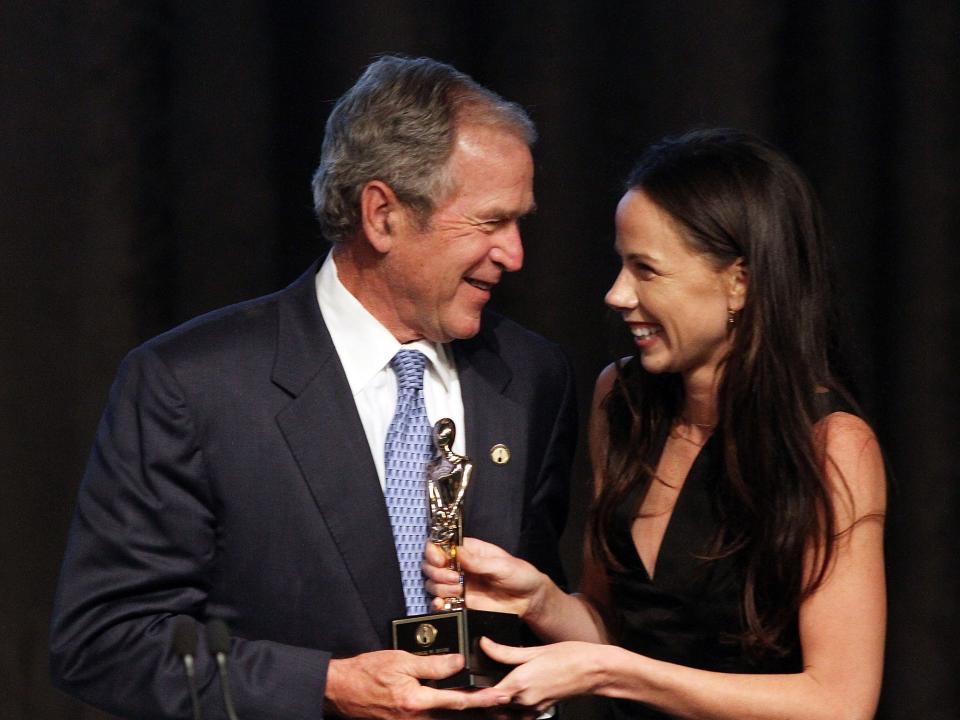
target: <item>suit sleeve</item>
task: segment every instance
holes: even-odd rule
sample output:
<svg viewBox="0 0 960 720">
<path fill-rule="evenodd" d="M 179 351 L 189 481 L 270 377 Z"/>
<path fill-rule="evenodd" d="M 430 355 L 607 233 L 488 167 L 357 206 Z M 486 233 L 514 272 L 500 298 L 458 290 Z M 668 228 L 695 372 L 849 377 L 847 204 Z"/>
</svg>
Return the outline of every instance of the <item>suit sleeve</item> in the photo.
<svg viewBox="0 0 960 720">
<path fill-rule="evenodd" d="M 556 348 L 559 370 L 551 375 L 551 380 L 541 391 L 544 404 L 549 410 L 535 418 L 536 423 L 548 424 L 550 428 L 542 458 L 532 486 L 528 487 L 521 533 L 521 554 L 542 571 L 546 573 L 561 587 L 566 588 L 566 580 L 559 552 L 559 542 L 565 526 L 568 512 L 571 468 L 577 441 L 577 401 L 572 369 L 566 355 Z"/>
<path fill-rule="evenodd" d="M 91 704 L 124 718 L 192 718 L 184 665 L 171 649 L 172 628 L 179 617 L 202 618 L 218 541 L 215 511 L 196 427 L 178 384 L 156 355 L 143 348 L 127 357 L 113 386 L 81 486 L 57 590 L 51 628 L 51 674 L 55 685 Z M 328 652 L 265 641 L 233 639 L 230 658 L 231 684 L 238 715 L 244 719 L 321 718 Z M 225 718 L 217 670 L 200 634 L 196 671 L 203 718 Z"/>
</svg>

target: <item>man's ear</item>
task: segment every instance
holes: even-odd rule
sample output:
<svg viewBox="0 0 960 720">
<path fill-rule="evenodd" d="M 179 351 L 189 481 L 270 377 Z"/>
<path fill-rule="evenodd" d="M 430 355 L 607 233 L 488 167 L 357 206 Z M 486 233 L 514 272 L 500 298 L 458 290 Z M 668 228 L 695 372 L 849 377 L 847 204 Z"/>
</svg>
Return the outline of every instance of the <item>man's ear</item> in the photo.
<svg viewBox="0 0 960 720">
<path fill-rule="evenodd" d="M 360 199 L 361 227 L 369 243 L 377 252 L 385 254 L 390 250 L 396 238 L 396 231 L 402 220 L 403 207 L 390 186 L 379 180 L 372 180 L 361 189 Z"/>
<path fill-rule="evenodd" d="M 728 301 L 728 310 L 738 312 L 743 309 L 746 299 L 748 287 L 748 269 L 743 257 L 739 257 L 725 270 L 727 287 Z"/>
</svg>

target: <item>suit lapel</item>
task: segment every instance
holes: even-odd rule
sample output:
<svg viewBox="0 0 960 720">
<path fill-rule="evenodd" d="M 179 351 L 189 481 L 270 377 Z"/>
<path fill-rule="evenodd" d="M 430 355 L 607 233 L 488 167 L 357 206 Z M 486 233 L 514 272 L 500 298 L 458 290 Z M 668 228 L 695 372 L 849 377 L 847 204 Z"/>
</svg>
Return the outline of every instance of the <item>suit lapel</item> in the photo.
<svg viewBox="0 0 960 720">
<path fill-rule="evenodd" d="M 277 352 L 273 381 L 293 396 L 292 402 L 277 416 L 278 424 L 301 470 L 320 513 L 336 544 L 374 628 L 384 645 L 388 644 L 390 619 L 404 614 L 405 609 L 398 563 L 385 502 L 367 440 L 346 378 L 316 301 L 314 286 L 315 265 L 281 298 Z"/>
<path fill-rule="evenodd" d="M 455 343 L 454 349 L 463 400 L 466 428 L 466 453 L 474 463 L 475 469 L 473 479 L 464 499 L 464 520 L 465 534 L 493 542 L 515 553 L 522 515 L 524 479 L 527 465 L 528 429 L 524 409 L 507 394 L 513 373 L 501 357 L 496 337 L 491 327 L 472 340 Z M 491 448 L 501 443 L 509 449 L 511 459 L 505 464 L 496 464 L 491 457 Z M 491 324 L 492 318 L 486 318 L 485 329 Z"/>
</svg>

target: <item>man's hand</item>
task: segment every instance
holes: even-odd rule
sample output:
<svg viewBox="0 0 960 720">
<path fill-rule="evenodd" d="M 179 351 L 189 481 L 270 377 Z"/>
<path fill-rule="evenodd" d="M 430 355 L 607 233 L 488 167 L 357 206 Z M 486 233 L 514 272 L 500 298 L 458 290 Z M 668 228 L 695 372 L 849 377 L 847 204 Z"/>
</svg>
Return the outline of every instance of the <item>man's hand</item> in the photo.
<svg viewBox="0 0 960 720">
<path fill-rule="evenodd" d="M 454 654 L 427 656 L 418 656 L 403 651 L 388 650 L 366 653 L 350 658 L 330 660 L 328 667 L 326 689 L 326 710 L 348 717 L 381 720 L 396 718 L 417 720 L 437 717 L 433 710 L 461 710 L 480 706 L 472 694 L 454 690 L 438 690 L 420 684 L 420 679 L 440 679 L 448 677 L 461 669 L 464 663 L 463 656 Z"/>
</svg>

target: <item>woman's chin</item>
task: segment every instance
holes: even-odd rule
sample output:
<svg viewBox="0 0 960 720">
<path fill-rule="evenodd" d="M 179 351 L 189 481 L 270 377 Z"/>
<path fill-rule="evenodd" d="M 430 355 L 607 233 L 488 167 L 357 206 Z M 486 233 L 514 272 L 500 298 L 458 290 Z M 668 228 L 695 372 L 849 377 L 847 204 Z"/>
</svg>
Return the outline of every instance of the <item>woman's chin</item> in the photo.
<svg viewBox="0 0 960 720">
<path fill-rule="evenodd" d="M 653 374 L 659 374 L 671 371 L 666 358 L 661 357 L 656 353 L 647 353 L 641 352 L 639 358 L 642 366 L 646 372 Z"/>
</svg>

